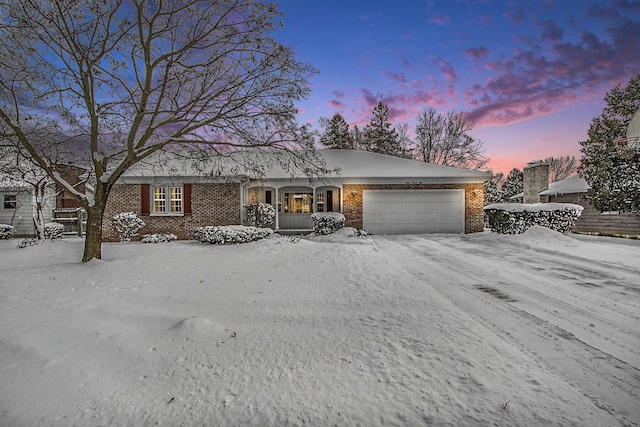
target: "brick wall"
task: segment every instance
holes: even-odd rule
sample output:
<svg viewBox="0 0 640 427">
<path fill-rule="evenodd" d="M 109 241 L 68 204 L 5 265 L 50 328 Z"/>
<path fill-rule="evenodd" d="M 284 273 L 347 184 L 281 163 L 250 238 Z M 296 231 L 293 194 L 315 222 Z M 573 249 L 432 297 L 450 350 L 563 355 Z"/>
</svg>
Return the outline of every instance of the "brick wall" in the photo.
<svg viewBox="0 0 640 427">
<path fill-rule="evenodd" d="M 441 189 L 461 189 L 465 190 L 465 233 L 482 232 L 484 225 L 484 191 L 483 184 L 368 184 L 364 185 L 343 185 L 344 203 L 343 212 L 345 217 L 345 221 L 347 226 L 358 228 L 363 228 L 363 190 L 402 190 L 413 189 L 418 190 Z"/>
<path fill-rule="evenodd" d="M 105 211 L 103 226 L 103 241 L 116 241 L 119 239 L 111 227 L 110 221 L 113 216 L 121 212 L 136 212 L 146 224 L 138 233 L 139 235 L 159 233 L 174 234 L 180 239 L 191 239 L 190 230 L 198 226 L 221 225 L 235 225 L 240 224 L 240 184 L 222 184 L 206 183 L 204 184 L 193 184 L 191 193 L 192 207 L 192 214 L 181 216 L 162 216 L 142 215 L 142 186 L 138 184 L 119 184 L 114 186 L 110 194 Z"/>
</svg>

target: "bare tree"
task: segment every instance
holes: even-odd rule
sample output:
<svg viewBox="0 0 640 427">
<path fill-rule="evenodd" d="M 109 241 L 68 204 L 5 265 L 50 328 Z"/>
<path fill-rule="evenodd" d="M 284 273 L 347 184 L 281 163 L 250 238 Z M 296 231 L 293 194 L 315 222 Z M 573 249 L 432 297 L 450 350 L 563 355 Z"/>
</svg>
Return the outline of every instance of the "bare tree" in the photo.
<svg viewBox="0 0 640 427">
<path fill-rule="evenodd" d="M 468 134 L 473 128 L 473 124 L 467 120 L 462 112 L 451 111 L 446 115 L 441 115 L 432 106 L 421 112 L 417 117 L 416 132 L 416 159 L 430 163 L 464 168 L 477 169 L 483 167 L 489 160 L 482 155 L 483 149 L 481 141 L 472 137 Z"/>
<path fill-rule="evenodd" d="M 318 161 L 308 127 L 301 127 L 296 123 L 294 102 L 307 96 L 310 90 L 306 80 L 316 71 L 311 65 L 297 62 L 292 51 L 271 38 L 280 14 L 273 5 L 253 0 L 223 0 L 219 1 L 183 0 L 162 1 L 130 0 L 78 1 L 0 0 L 0 113 L 1 135 L 27 152 L 30 158 L 60 186 L 74 195 L 89 214 L 83 261 L 101 257 L 102 219 L 109 193 L 121 175 L 138 162 L 163 149 L 204 148 L 209 156 L 219 156 L 226 151 L 241 149 L 280 149 L 297 156 L 304 151 L 310 158 L 295 161 Z M 94 194 L 82 194 L 55 172 L 55 163 L 70 160 L 88 169 L 95 180 Z"/>
<path fill-rule="evenodd" d="M 400 152 L 398 156 L 404 158 L 413 158 L 412 148 L 413 142 L 409 135 L 409 124 L 405 122 L 401 122 L 396 126 L 396 130 L 398 135 L 398 142 L 400 146 Z"/>
<path fill-rule="evenodd" d="M 578 164 L 576 156 L 568 156 L 552 157 L 547 157 L 544 161 L 549 164 L 549 182 L 555 182 L 569 177 L 575 174 L 578 168 Z"/>
</svg>

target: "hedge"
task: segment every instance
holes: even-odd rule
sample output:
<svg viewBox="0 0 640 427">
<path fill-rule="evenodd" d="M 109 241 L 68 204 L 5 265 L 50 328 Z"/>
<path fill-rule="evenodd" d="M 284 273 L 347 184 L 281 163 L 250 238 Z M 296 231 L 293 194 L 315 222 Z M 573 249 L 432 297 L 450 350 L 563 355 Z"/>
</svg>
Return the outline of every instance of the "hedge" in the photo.
<svg viewBox="0 0 640 427">
<path fill-rule="evenodd" d="M 519 234 L 524 232 L 531 227 L 536 225 L 548 228 L 552 230 L 564 233 L 570 232 L 576 220 L 580 216 L 584 207 L 576 204 L 560 203 L 543 203 L 531 204 L 505 203 L 488 205 L 484 209 L 487 216 L 490 228 L 495 232 L 502 234 Z"/>
</svg>

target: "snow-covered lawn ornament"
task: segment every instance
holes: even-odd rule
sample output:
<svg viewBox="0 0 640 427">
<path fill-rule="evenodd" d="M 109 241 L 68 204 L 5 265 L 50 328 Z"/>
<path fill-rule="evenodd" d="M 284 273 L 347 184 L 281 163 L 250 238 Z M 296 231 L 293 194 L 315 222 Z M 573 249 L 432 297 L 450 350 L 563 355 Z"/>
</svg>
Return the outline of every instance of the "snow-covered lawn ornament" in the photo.
<svg viewBox="0 0 640 427">
<path fill-rule="evenodd" d="M 52 222 L 44 224 L 44 238 L 47 239 L 54 240 L 62 238 L 64 231 L 64 225 L 59 223 Z"/>
<path fill-rule="evenodd" d="M 135 236 L 138 231 L 145 225 L 141 218 L 134 212 L 124 212 L 116 215 L 112 218 L 112 226 L 121 241 L 130 241 L 132 236 Z"/>
<path fill-rule="evenodd" d="M 256 204 L 252 204 L 245 206 L 247 223 L 251 226 L 262 228 L 270 227 L 274 224 L 275 220 L 275 208 L 269 204 L 258 203 Z"/>
<path fill-rule="evenodd" d="M 218 244 L 224 244 L 247 243 L 253 241 L 262 239 L 269 236 L 274 232 L 269 228 L 262 228 L 237 225 L 231 226 L 214 226 L 196 227 L 190 231 L 194 239 L 203 243 Z"/>
<path fill-rule="evenodd" d="M 343 214 L 335 212 L 328 212 L 324 213 L 315 213 L 311 215 L 311 217 L 314 223 L 314 232 L 319 235 L 325 235 L 333 233 L 343 227 L 345 223 L 345 218 Z"/>
<path fill-rule="evenodd" d="M 15 229 L 13 226 L 5 224 L 0 224 L 0 240 L 7 239 L 8 239 L 13 236 Z"/>
<path fill-rule="evenodd" d="M 144 243 L 162 243 L 169 242 L 177 240 L 177 236 L 173 234 L 147 234 L 142 236 L 141 242 Z"/>
<path fill-rule="evenodd" d="M 502 204 L 493 204 L 489 205 L 484 208 L 486 214 L 492 231 L 502 234 L 519 234 L 524 232 L 531 227 L 536 225 L 548 228 L 565 234 L 569 232 L 582 213 L 583 207 L 577 204 L 561 203 L 539 203 L 533 204 L 506 203 Z"/>
</svg>

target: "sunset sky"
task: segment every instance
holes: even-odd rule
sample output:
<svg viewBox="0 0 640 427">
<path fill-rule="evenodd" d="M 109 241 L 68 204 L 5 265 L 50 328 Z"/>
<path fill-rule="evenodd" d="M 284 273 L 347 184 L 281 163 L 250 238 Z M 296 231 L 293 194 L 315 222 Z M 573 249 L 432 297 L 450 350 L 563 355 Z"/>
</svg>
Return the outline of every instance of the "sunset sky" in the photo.
<svg viewBox="0 0 640 427">
<path fill-rule="evenodd" d="M 318 117 L 330 117 L 337 112 L 343 115 L 349 124 L 362 126 L 370 121 L 372 109 L 379 100 L 389 105 L 392 124 L 407 122 L 413 131 L 416 114 L 430 105 L 445 113 L 451 110 L 463 110 L 476 125 L 471 135 L 484 141 L 485 153 L 490 159 L 488 167 L 506 174 L 514 167 L 522 168 L 527 162 L 551 156 L 572 155 L 580 157 L 578 141 L 584 140 L 591 120 L 602 112 L 604 95 L 617 84 L 626 84 L 630 78 L 640 73 L 640 0 L 593 1 L 585 0 L 494 1 L 488 0 L 329 0 L 323 1 L 279 0 L 280 10 L 285 13 L 284 27 L 274 34 L 280 42 L 293 48 L 299 60 L 312 63 L 321 72 L 311 80 L 313 92 L 308 100 L 299 104 L 301 122 L 309 122 L 318 130 Z"/>
</svg>

